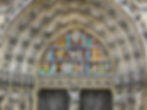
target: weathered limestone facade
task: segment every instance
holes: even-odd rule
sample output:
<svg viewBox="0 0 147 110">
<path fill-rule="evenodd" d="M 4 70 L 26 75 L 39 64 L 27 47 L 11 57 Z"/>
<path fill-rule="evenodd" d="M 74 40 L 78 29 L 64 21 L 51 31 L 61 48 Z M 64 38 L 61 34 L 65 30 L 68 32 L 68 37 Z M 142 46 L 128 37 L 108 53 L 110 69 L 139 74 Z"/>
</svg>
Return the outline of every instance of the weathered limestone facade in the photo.
<svg viewBox="0 0 147 110">
<path fill-rule="evenodd" d="M 40 91 L 46 89 L 48 90 L 63 89 L 67 91 L 70 98 L 69 110 L 80 110 L 80 93 L 83 89 L 109 90 L 112 94 L 112 106 L 113 110 L 147 110 L 147 84 L 146 80 L 147 76 L 146 64 L 147 46 L 147 5 L 146 0 L 74 0 L 19 0 L 15 0 L 15 2 L 11 2 L 11 0 L 4 1 L 0 0 L 0 51 L 0 110 L 38 110 L 39 99 L 38 95 Z M 38 72 L 41 58 L 51 39 L 55 38 L 62 33 L 65 33 L 69 30 L 73 30 L 75 29 L 84 30 L 93 34 L 98 39 L 100 39 L 108 50 L 113 70 L 109 75 L 93 77 L 55 77 L 41 77 L 37 74 Z"/>
</svg>

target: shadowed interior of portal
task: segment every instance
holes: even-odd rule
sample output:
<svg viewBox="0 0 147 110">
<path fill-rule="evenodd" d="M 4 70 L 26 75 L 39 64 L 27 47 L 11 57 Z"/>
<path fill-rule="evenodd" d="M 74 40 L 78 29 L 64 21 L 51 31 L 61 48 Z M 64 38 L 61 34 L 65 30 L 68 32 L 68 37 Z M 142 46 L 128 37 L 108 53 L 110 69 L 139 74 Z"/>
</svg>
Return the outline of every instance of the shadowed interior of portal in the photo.
<svg viewBox="0 0 147 110">
<path fill-rule="evenodd" d="M 79 105 L 79 110 L 112 110 L 112 97 L 110 92 L 109 91 L 105 91 L 99 90 L 100 91 L 94 90 L 83 90 L 85 91 L 81 91 L 80 99 L 78 105 L 79 103 L 78 107 Z M 40 92 L 39 97 L 39 110 L 69 110 L 70 99 L 67 92 L 62 90 L 44 90 Z"/>
<path fill-rule="evenodd" d="M 93 90 L 89 91 L 91 90 L 84 90 L 86 91 L 82 91 L 81 94 L 80 109 L 78 110 L 112 110 L 112 97 L 110 91 L 103 91 L 99 90 L 101 91 Z"/>
<path fill-rule="evenodd" d="M 49 90 L 44 90 L 40 92 L 39 95 L 39 110 L 68 110 L 69 102 L 69 100 L 67 92 L 62 90 L 53 90 L 47 91 Z"/>
</svg>

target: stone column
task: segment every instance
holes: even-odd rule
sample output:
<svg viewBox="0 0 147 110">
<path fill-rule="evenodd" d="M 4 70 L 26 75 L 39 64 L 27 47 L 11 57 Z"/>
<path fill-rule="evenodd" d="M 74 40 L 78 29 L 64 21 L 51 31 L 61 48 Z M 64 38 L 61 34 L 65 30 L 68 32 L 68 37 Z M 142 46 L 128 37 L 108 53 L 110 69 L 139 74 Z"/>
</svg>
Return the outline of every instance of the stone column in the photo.
<svg viewBox="0 0 147 110">
<path fill-rule="evenodd" d="M 147 87 L 145 86 L 144 85 L 143 98 L 143 107 L 144 109 L 142 110 L 147 110 L 147 103 L 146 105 L 147 99 Z"/>
<path fill-rule="evenodd" d="M 12 110 L 21 110 L 18 104 L 15 104 Z"/>
<path fill-rule="evenodd" d="M 8 105 L 8 99 L 9 101 L 8 97 L 5 97 L 2 102 L 1 107 L 2 110 L 6 110 L 6 106 Z"/>
<path fill-rule="evenodd" d="M 30 108 L 29 100 L 27 98 L 25 102 L 26 107 L 25 110 L 29 110 Z"/>
<path fill-rule="evenodd" d="M 115 95 L 114 99 L 115 97 L 114 101 L 114 105 L 113 109 L 116 110 L 122 110 L 122 94 L 115 94 Z"/>
<path fill-rule="evenodd" d="M 80 101 L 80 91 L 78 90 L 70 90 L 69 93 L 70 101 L 69 106 L 69 110 L 81 110 L 79 109 Z"/>
</svg>

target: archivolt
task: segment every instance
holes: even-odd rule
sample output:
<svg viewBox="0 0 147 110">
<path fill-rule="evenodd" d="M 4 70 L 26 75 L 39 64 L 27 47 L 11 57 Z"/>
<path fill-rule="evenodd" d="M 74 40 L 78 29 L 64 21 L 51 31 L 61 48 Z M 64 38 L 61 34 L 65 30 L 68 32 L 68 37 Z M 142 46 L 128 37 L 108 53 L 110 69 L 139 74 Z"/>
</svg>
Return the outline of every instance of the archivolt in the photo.
<svg viewBox="0 0 147 110">
<path fill-rule="evenodd" d="M 2 56 L 1 57 L 1 62 L 2 62 L 0 66 L 3 74 L 6 70 L 10 73 L 20 72 L 20 74 L 27 73 L 32 74 L 36 74 L 35 71 L 36 65 L 40 59 L 41 54 L 46 47 L 51 36 L 58 33 L 58 31 L 62 30 L 66 27 L 72 25 L 80 24 L 92 30 L 100 36 L 100 37 L 105 43 L 110 52 L 111 56 L 115 62 L 116 66 L 116 73 L 131 73 L 135 72 L 142 73 L 142 70 L 144 70 L 144 49 L 141 41 L 141 37 L 136 29 L 136 28 L 131 19 L 123 10 L 110 0 L 100 1 L 93 0 L 75 1 L 57 0 L 47 1 L 49 0 L 38 1 L 36 0 L 24 9 L 16 18 L 10 26 L 8 30 L 5 35 L 5 39 L 1 47 Z"/>
</svg>

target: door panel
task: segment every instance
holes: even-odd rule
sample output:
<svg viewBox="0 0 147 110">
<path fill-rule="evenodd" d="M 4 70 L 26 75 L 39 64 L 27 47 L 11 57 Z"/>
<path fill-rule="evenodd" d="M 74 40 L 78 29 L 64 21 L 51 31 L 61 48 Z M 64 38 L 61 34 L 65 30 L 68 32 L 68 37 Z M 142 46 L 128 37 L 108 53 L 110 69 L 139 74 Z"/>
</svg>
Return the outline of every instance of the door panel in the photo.
<svg viewBox="0 0 147 110">
<path fill-rule="evenodd" d="M 39 95 L 39 110 L 68 110 L 68 101 L 69 103 L 68 99 L 68 96 L 66 92 L 67 91 L 41 91 Z"/>
<path fill-rule="evenodd" d="M 111 93 L 108 91 L 82 91 L 81 96 L 80 110 L 112 110 L 112 102 Z"/>
</svg>

